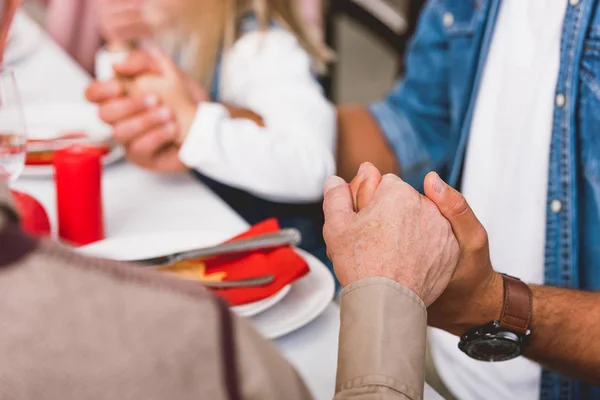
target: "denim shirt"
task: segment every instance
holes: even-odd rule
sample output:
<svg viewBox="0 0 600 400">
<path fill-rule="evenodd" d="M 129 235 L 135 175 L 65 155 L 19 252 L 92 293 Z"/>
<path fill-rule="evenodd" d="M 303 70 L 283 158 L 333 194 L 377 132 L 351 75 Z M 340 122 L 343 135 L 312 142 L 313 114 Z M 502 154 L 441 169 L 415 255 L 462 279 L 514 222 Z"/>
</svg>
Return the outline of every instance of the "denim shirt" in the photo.
<svg viewBox="0 0 600 400">
<path fill-rule="evenodd" d="M 424 8 L 419 25 L 407 54 L 407 74 L 381 102 L 371 105 L 370 109 L 397 155 L 405 180 L 420 190 L 427 171 L 435 170 L 453 186 L 460 186 L 463 163 L 478 91 L 502 0 L 430 0 Z M 563 25 L 560 54 L 560 68 L 556 88 L 548 176 L 547 203 L 539 206 L 546 208 L 545 283 L 550 285 L 600 291 L 600 3 L 596 0 L 569 1 Z M 542 375 L 541 399 L 600 398 L 600 388 L 581 383 L 545 370 Z"/>
</svg>

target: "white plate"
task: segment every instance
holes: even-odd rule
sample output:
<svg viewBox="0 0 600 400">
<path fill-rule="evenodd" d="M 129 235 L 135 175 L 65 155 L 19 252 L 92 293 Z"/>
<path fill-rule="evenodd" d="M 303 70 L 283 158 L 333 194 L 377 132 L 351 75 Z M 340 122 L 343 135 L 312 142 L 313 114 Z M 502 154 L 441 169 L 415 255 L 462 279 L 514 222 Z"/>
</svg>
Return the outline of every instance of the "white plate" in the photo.
<svg viewBox="0 0 600 400">
<path fill-rule="evenodd" d="M 95 139 L 103 140 L 109 138 L 111 133 L 111 127 L 99 120 L 97 106 L 88 103 L 81 102 L 77 103 L 65 103 L 29 104 L 24 106 L 24 113 L 28 139 L 46 140 L 58 137 L 68 132 L 83 132 Z M 52 165 L 40 165 L 38 166 L 26 166 L 22 174 L 23 177 L 51 177 L 55 173 Z M 108 165 L 119 161 L 124 155 L 122 148 L 116 147 L 103 158 L 103 164 Z"/>
<path fill-rule="evenodd" d="M 243 306 L 242 311 L 244 316 L 254 315 L 251 319 L 260 332 L 266 337 L 273 339 L 290 333 L 309 323 L 321 314 L 334 297 L 335 285 L 329 270 L 317 259 L 311 255 L 301 250 L 296 250 L 307 261 L 311 270 L 307 276 L 293 283 L 289 289 L 285 288 L 273 297 L 254 303 Z M 86 246 L 80 249 L 87 254 L 121 260 L 129 260 L 156 256 L 172 252 L 182 251 L 197 247 L 214 245 L 228 239 L 229 235 L 223 233 L 202 231 L 192 231 L 125 237 L 109 239 Z M 241 310 L 235 306 L 236 311 Z"/>
<path fill-rule="evenodd" d="M 239 315 L 247 318 L 255 316 L 261 313 L 270 308 L 282 300 L 289 293 L 291 289 L 291 285 L 287 285 L 278 292 L 272 296 L 262 300 L 248 304 L 231 307 L 231 309 Z"/>
</svg>

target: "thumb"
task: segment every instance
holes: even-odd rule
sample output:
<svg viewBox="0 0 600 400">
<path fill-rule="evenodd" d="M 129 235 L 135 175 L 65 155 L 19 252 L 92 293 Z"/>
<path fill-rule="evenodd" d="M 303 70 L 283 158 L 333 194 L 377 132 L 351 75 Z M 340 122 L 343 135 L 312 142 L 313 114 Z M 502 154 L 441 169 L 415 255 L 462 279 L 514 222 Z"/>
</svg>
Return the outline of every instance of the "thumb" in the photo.
<svg viewBox="0 0 600 400">
<path fill-rule="evenodd" d="M 352 194 L 349 186 L 341 177 L 333 176 L 328 178 L 324 186 L 324 197 L 323 208 L 326 224 L 344 224 L 354 213 L 354 206 Z"/>
<path fill-rule="evenodd" d="M 350 188 L 353 196 L 355 208 L 358 211 L 365 207 L 371 200 L 375 192 L 379 186 L 382 180 L 382 176 L 379 170 L 372 164 L 368 162 L 364 162 L 360 167 L 357 175 L 350 184 Z"/>
<path fill-rule="evenodd" d="M 431 172 L 425 177 L 424 188 L 426 196 L 435 203 L 442 214 L 450 223 L 454 233 L 461 247 L 471 250 L 476 250 L 482 247 L 483 243 L 487 243 L 487 235 L 485 230 L 462 194 L 447 184 L 435 172 Z"/>
<path fill-rule="evenodd" d="M 161 72 L 153 59 L 147 52 L 136 50 L 130 53 L 124 61 L 113 65 L 113 69 L 118 76 L 124 78 L 134 78 L 140 75 L 151 73 L 157 74 Z"/>
</svg>

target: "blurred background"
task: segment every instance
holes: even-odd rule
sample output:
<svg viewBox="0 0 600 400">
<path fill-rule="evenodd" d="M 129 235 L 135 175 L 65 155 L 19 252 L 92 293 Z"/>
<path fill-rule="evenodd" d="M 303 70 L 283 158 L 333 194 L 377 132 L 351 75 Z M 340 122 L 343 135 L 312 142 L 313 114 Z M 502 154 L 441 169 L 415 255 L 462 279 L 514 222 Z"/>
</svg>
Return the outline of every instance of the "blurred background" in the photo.
<svg viewBox="0 0 600 400">
<path fill-rule="evenodd" d="M 318 8 L 322 15 L 313 18 L 322 18 L 321 24 L 328 43 L 337 52 L 337 61 L 332 70 L 331 79 L 325 82 L 330 92 L 330 98 L 337 103 L 365 103 L 380 98 L 389 89 L 401 70 L 401 60 L 405 42 L 414 27 L 414 21 L 424 0 L 297 0 L 301 3 L 307 1 L 308 7 Z M 45 0 L 25 0 L 24 9 L 43 26 L 45 22 Z M 313 15 L 319 11 L 310 10 L 308 15 Z"/>
</svg>

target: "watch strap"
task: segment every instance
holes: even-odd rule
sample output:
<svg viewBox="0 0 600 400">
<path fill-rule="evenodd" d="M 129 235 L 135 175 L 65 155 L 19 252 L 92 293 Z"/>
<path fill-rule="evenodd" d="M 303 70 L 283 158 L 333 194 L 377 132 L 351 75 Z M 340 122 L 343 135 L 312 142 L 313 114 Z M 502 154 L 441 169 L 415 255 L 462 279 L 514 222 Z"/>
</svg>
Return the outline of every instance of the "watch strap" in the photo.
<svg viewBox="0 0 600 400">
<path fill-rule="evenodd" d="M 532 308 L 532 300 L 533 296 L 531 290 L 527 284 L 516 278 L 502 274 L 504 285 L 504 301 L 500 321 L 500 327 L 519 334 L 527 334 L 531 320 Z"/>
</svg>

